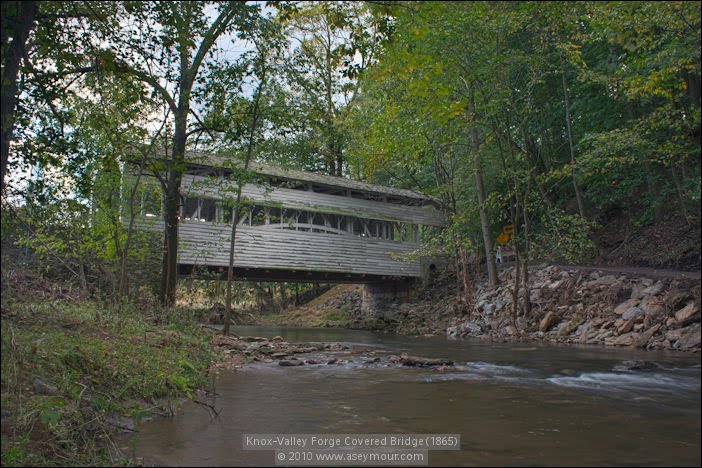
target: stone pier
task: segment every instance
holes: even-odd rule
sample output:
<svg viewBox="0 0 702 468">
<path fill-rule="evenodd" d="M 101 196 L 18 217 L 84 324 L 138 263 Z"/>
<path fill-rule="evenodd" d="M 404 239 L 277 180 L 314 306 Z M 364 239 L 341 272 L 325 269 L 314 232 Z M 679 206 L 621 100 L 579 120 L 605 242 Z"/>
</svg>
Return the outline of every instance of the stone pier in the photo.
<svg viewBox="0 0 702 468">
<path fill-rule="evenodd" d="M 362 290 L 362 308 L 366 319 L 370 321 L 377 320 L 387 320 L 392 318 L 394 307 L 413 298 L 420 285 L 419 280 L 410 279 L 406 280 L 364 284 Z"/>
</svg>

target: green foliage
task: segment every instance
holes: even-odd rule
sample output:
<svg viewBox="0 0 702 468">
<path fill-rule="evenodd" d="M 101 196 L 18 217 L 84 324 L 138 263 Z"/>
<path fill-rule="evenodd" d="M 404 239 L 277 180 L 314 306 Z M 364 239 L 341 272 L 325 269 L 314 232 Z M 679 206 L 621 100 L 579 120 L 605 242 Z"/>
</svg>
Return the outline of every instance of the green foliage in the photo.
<svg viewBox="0 0 702 468">
<path fill-rule="evenodd" d="M 591 232 L 596 226 L 577 215 L 568 214 L 558 209 L 554 209 L 547 212 L 543 218 L 543 224 L 534 238 L 532 250 L 534 258 L 541 258 L 544 254 L 555 260 L 576 264 L 591 258 L 595 252 L 595 247 L 590 237 Z"/>
<path fill-rule="evenodd" d="M 424 2 L 392 10 L 393 24 L 377 62 L 362 77 L 363 97 L 350 120 L 356 143 L 349 158 L 358 164 L 359 172 L 372 180 L 420 190 L 439 197 L 472 233 L 468 238 L 477 239 L 477 188 L 472 180 L 476 160 L 468 157 L 473 123 L 477 122 L 481 168 L 484 172 L 493 235 L 517 213 L 520 237 L 527 229 L 521 214 L 528 211 L 530 235 L 539 239 L 542 257 L 584 258 L 591 247 L 586 240 L 589 228 L 571 215 L 575 206 L 574 180 L 583 188 L 589 224 L 600 220 L 613 207 L 624 207 L 640 225 L 657 219 L 665 206 L 678 212 L 689 222 L 699 222 L 700 150 L 700 5 L 693 2 L 639 2 L 560 3 L 514 2 L 507 4 Z M 564 99 L 564 81 L 569 95 L 575 164 L 571 163 Z M 475 118 L 469 114 L 467 83 L 476 84 Z M 457 238 L 455 221 L 447 227 L 447 246 Z M 553 229 L 564 242 L 547 241 Z"/>
<path fill-rule="evenodd" d="M 212 357 L 208 337 L 193 322 L 182 317 L 172 322 L 173 326 L 155 326 L 137 304 L 126 304 L 117 310 L 99 303 L 34 302 L 22 301 L 3 309 L 2 334 L 2 407 L 10 416 L 3 416 L 3 428 L 13 435 L 13 445 L 3 444 L 3 465 L 52 465 L 59 459 L 72 465 L 110 465 L 124 462 L 109 452 L 109 441 L 113 431 L 109 421 L 116 417 L 139 417 L 150 414 L 152 409 L 171 406 L 170 402 L 183 397 L 192 397 L 195 390 L 207 384 L 207 374 Z M 37 381 L 48 390 L 37 391 Z"/>
</svg>

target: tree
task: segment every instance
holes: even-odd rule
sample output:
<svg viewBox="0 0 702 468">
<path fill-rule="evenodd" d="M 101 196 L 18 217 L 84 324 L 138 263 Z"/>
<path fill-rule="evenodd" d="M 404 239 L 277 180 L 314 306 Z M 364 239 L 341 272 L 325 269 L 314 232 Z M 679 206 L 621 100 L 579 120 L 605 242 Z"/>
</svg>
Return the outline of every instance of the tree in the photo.
<svg viewBox="0 0 702 468">
<path fill-rule="evenodd" d="M 282 6 L 278 17 L 293 45 L 289 52 L 286 78 L 289 88 L 287 106 L 293 120 L 299 123 L 294 130 L 297 135 L 295 146 L 288 145 L 288 152 L 296 147 L 301 150 L 296 155 L 303 168 L 313 170 L 323 170 L 329 174 L 340 176 L 344 174 L 346 164 L 345 155 L 347 140 L 344 125 L 358 95 L 358 77 L 374 59 L 379 39 L 376 24 L 366 5 L 360 2 L 335 1 L 331 2 L 300 2 Z"/>
<path fill-rule="evenodd" d="M 242 174 L 245 176 L 254 156 L 254 150 L 259 129 L 259 122 L 262 118 L 261 114 L 262 100 L 268 84 L 269 76 L 271 72 L 270 56 L 275 54 L 275 46 L 272 54 L 268 44 L 258 43 L 256 54 L 252 64 L 252 75 L 256 76 L 258 80 L 252 99 L 249 112 L 250 120 L 245 138 L 246 142 L 246 150 Z M 233 213 L 229 252 L 229 259 L 227 271 L 227 289 L 224 318 L 223 335 L 229 335 L 232 299 L 232 288 L 237 226 L 241 217 L 242 205 L 242 191 L 246 178 L 239 176 L 236 183 L 237 190 Z"/>
<path fill-rule="evenodd" d="M 35 26 L 34 22 L 37 11 L 36 1 L 8 1 L 2 3 L 2 77 L 1 110 L 2 140 L 0 144 L 1 154 L 0 190 L 4 195 L 5 180 L 11 140 L 14 127 L 14 114 L 18 89 L 17 82 L 19 74 L 21 61 L 25 54 L 26 44 L 31 31 Z"/>
<path fill-rule="evenodd" d="M 207 57 L 217 49 L 217 40 L 224 34 L 237 32 L 243 39 L 251 31 L 252 19 L 257 13 L 257 7 L 240 2 L 206 2 L 184 1 L 180 2 L 161 2 L 125 3 L 121 5 L 120 29 L 105 32 L 103 39 L 107 44 L 102 50 L 100 59 L 107 67 L 117 73 L 130 74 L 152 87 L 155 96 L 159 96 L 170 108 L 173 124 L 172 138 L 163 160 L 151 167 L 156 173 L 164 191 L 164 235 L 161 292 L 161 300 L 164 305 L 172 305 L 175 301 L 175 289 L 177 272 L 178 220 L 181 181 L 185 168 L 185 154 L 188 136 L 189 118 L 192 112 L 192 92 L 198 82 L 203 80 L 201 69 Z"/>
<path fill-rule="evenodd" d="M 370 102 L 371 109 L 363 112 L 360 136 L 354 140 L 367 142 L 366 161 L 370 170 L 384 164 L 387 170 L 397 162 L 399 173 L 408 174 L 418 183 L 417 175 L 429 169 L 433 174 L 435 193 L 446 201 L 451 215 L 465 220 L 474 207 L 480 219 L 479 230 L 491 286 L 498 284 L 492 249 L 492 228 L 488 211 L 485 171 L 486 163 L 485 139 L 488 122 L 489 100 L 481 96 L 480 90 L 488 87 L 492 71 L 486 50 L 490 40 L 490 32 L 485 24 L 490 13 L 484 4 L 440 3 L 425 3 L 398 11 L 393 32 L 376 66 L 364 81 L 365 104 Z M 465 174 L 472 174 L 472 183 L 465 179 Z M 469 245 L 480 245 L 471 241 Z"/>
</svg>

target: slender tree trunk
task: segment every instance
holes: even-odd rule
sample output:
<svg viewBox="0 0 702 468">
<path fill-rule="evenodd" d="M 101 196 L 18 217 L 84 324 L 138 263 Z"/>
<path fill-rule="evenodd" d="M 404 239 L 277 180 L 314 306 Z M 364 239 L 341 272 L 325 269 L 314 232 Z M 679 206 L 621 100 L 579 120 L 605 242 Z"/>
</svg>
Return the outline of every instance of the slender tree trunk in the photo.
<svg viewBox="0 0 702 468">
<path fill-rule="evenodd" d="M 286 286 L 284 282 L 280 282 L 282 283 L 279 283 L 280 297 L 281 309 L 284 310 L 287 308 L 287 295 Z"/>
<path fill-rule="evenodd" d="M 473 305 L 473 289 L 470 276 L 469 263 L 469 257 L 465 247 L 461 246 L 459 249 L 461 262 L 463 287 L 465 295 L 465 309 L 467 313 L 467 318 L 470 319 L 472 315 Z"/>
<path fill-rule="evenodd" d="M 456 284 L 455 310 L 458 310 L 462 301 L 462 282 L 461 278 L 460 255 L 458 250 L 454 256 L 454 264 Z"/>
<path fill-rule="evenodd" d="M 15 123 L 14 115 L 17 98 L 17 84 L 21 61 L 24 54 L 25 45 L 31 31 L 34 27 L 34 22 L 37 12 L 37 1 L 7 1 L 3 3 L 2 11 L 3 17 L 7 14 L 10 19 L 7 23 L 10 27 L 5 30 L 5 21 L 3 21 L 2 42 L 2 80 L 1 87 L 2 91 L 0 97 L 1 114 L 0 118 L 2 139 L 0 145 L 1 156 L 0 169 L 0 193 L 4 194 L 5 180 L 9 155 L 9 150 Z"/>
<path fill-rule="evenodd" d="M 572 133 L 572 129 L 569 98 L 565 73 L 562 73 L 562 82 L 566 115 L 567 129 L 571 162 L 571 174 L 579 212 L 581 218 L 586 219 L 586 215 L 584 202 L 582 192 L 577 182 L 576 173 L 576 163 L 574 147 L 574 142 Z"/>
<path fill-rule="evenodd" d="M 143 171 L 143 162 L 142 160 L 134 185 L 130 191 L 128 204 L 129 210 L 129 222 L 124 245 L 122 249 L 120 260 L 120 274 L 118 284 L 118 295 L 121 301 L 127 294 L 128 290 L 128 279 L 127 272 L 128 268 L 127 264 L 128 260 L 128 255 L 131 245 L 133 235 L 136 213 L 134 206 L 134 200 L 136 193 Z"/>
<path fill-rule="evenodd" d="M 471 134 L 472 152 L 474 167 L 474 175 L 476 182 L 476 188 L 478 199 L 480 220 L 486 258 L 488 273 L 489 284 L 492 289 L 498 286 L 497 270 L 493 253 L 492 242 L 489 219 L 486 206 L 486 200 L 479 148 L 479 142 L 474 92 L 472 85 L 470 81 L 464 81 L 468 89 L 469 99 L 469 112 L 471 116 Z"/>
<path fill-rule="evenodd" d="M 524 291 L 524 299 L 523 304 L 525 317 L 529 318 L 531 315 L 531 311 L 530 292 L 528 284 L 529 277 L 528 264 L 530 248 L 530 242 L 529 238 L 530 234 L 530 228 L 528 208 L 528 203 L 531 187 L 531 179 L 527 177 L 527 187 L 523 203 L 523 212 L 522 210 L 524 225 L 524 249 L 522 257 L 522 284 Z"/>
<path fill-rule="evenodd" d="M 162 272 L 161 297 L 162 304 L 169 307 L 175 304 L 177 269 L 179 207 L 180 203 L 180 190 L 185 163 L 187 116 L 190 108 L 186 105 L 179 105 L 178 113 L 175 118 L 175 127 L 172 152 L 170 159 L 171 166 L 168 171 L 165 192 L 165 207 L 164 220 L 165 224 L 164 235 L 163 267 Z M 184 97 L 181 93 L 181 103 Z"/>
<path fill-rule="evenodd" d="M 512 294 L 512 318 L 513 324 L 516 328 L 516 318 L 518 314 L 519 290 L 521 254 L 519 239 L 519 229 L 518 225 L 519 211 L 519 201 L 516 192 L 516 186 L 515 189 L 515 195 L 511 197 L 512 201 L 512 206 L 510 213 L 511 222 L 513 227 L 513 236 L 512 240 L 515 256 L 515 267 Z"/>
<path fill-rule="evenodd" d="M 225 336 L 229 335 L 231 316 L 233 272 L 235 252 L 237 227 L 241 213 L 241 199 L 243 186 L 244 184 L 240 176 L 237 185 L 237 194 L 233 214 L 228 267 L 227 274 L 227 287 L 223 333 Z M 254 138 L 259 117 L 259 105 L 262 92 L 265 85 L 265 72 L 256 93 L 254 103 L 247 150 L 244 166 L 244 176 L 248 170 L 250 162 L 252 158 L 254 145 Z"/>
</svg>

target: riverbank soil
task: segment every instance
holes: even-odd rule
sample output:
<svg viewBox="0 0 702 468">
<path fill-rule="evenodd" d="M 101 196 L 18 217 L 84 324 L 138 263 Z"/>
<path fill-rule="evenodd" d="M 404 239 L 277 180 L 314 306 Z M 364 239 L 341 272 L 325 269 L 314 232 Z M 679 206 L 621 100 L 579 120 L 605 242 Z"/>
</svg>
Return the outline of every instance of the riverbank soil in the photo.
<svg viewBox="0 0 702 468">
<path fill-rule="evenodd" d="M 701 265 L 700 243 L 702 236 L 700 222 L 686 222 L 682 215 L 669 214 L 660 221 L 639 227 L 621 209 L 608 212 L 603 218 L 607 220 L 592 235 L 598 252 L 591 262 L 597 265 L 623 267 L 645 267 L 670 270 L 700 271 Z"/>
<path fill-rule="evenodd" d="M 355 318 L 360 315 L 361 307 L 361 286 L 357 285 L 341 284 L 333 287 L 319 296 L 300 306 L 276 313 L 255 315 L 248 313 L 244 313 L 237 316 L 236 321 L 237 325 L 260 325 L 306 327 L 323 327 L 346 328 L 353 327 Z"/>
<path fill-rule="evenodd" d="M 210 342 L 211 336 L 189 318 L 190 311 L 176 309 L 164 310 L 152 303 L 106 304 L 79 297 L 67 286 L 6 268 L 3 272 L 2 321 L 2 385 L 1 389 L 2 427 L 2 466 L 108 466 L 131 465 L 130 454 L 118 452 L 115 442 L 117 434 L 133 431 L 135 423 L 140 419 L 173 414 L 183 397 L 192 397 L 196 389 L 208 387 L 211 374 L 210 366 L 216 355 Z"/>
</svg>

